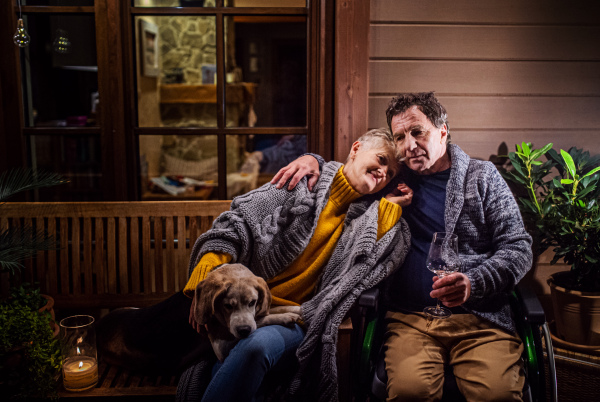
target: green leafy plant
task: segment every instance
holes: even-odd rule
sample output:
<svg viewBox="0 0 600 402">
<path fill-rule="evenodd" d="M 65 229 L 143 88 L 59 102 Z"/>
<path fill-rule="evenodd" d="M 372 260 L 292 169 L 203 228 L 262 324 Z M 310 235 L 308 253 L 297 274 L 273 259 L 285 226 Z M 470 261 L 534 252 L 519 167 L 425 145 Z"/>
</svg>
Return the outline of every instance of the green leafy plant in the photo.
<svg viewBox="0 0 600 402">
<path fill-rule="evenodd" d="M 530 143 L 516 144 L 516 152 L 509 153 L 511 164 L 514 169 L 503 174 L 506 179 L 525 189 L 528 196 L 519 197 L 521 211 L 526 222 L 538 241 L 539 253 L 552 246 L 555 253 L 552 264 L 561 259 L 571 266 L 571 273 L 561 285 L 569 289 L 595 292 L 600 291 L 600 185 L 600 155 L 591 157 L 589 152 L 573 147 L 568 152 L 560 149 L 560 154 L 553 149 L 551 143 L 540 149 L 533 149 Z M 559 174 L 547 180 L 554 168 Z M 539 160 L 546 155 L 547 161 Z"/>
<path fill-rule="evenodd" d="M 23 266 L 22 261 L 36 255 L 38 251 L 52 249 L 56 246 L 54 240 L 42 230 L 35 230 L 29 226 L 16 226 L 0 231 L 0 272 L 8 272 L 11 276 L 20 271 Z M 0 206 L 13 196 L 24 191 L 57 185 L 67 182 L 62 176 L 52 173 L 40 173 L 30 169 L 14 169 L 0 174 Z"/>
<path fill-rule="evenodd" d="M 33 306 L 39 306 L 43 299 L 38 292 L 33 291 L 28 287 L 21 287 L 13 290 L 11 298 L 0 303 L 0 394 L 13 399 L 57 397 L 57 381 L 62 365 L 62 360 L 59 342 L 54 336 L 51 327 L 52 318 L 48 312 L 41 313 Z"/>
<path fill-rule="evenodd" d="M 47 301 L 40 294 L 40 290 L 24 283 L 19 286 L 14 286 L 6 294 L 4 285 L 0 302 L 0 395 L 13 399 L 57 397 L 57 382 L 62 361 L 59 343 L 52 330 L 52 317 L 48 312 L 42 313 L 38 311 Z M 56 249 L 55 240 L 42 230 L 25 225 L 17 224 L 0 231 L 0 274 L 2 281 L 13 282 L 17 273 L 23 268 L 22 261 L 35 255 L 38 251 Z M 0 174 L 0 209 L 7 199 L 23 191 L 52 186 L 67 182 L 61 176 L 50 173 L 40 173 L 30 169 L 16 169 Z"/>
</svg>

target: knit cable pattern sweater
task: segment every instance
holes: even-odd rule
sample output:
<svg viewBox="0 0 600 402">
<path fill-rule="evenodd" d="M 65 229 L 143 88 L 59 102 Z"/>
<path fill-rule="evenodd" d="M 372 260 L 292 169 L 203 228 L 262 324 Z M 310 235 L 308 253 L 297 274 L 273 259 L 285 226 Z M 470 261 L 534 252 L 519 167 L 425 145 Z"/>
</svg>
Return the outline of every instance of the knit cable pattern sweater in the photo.
<svg viewBox="0 0 600 402">
<path fill-rule="evenodd" d="M 379 283 L 404 261 L 410 242 L 410 235 L 405 220 L 401 219 L 387 233 L 377 240 L 379 201 L 368 204 L 354 202 L 347 211 L 343 232 L 321 277 L 316 294 L 311 300 L 301 305 L 303 319 L 307 327 L 306 336 L 297 351 L 299 370 L 289 389 L 289 395 L 296 395 L 307 390 L 306 383 L 315 384 L 320 401 L 334 401 L 338 399 L 336 356 L 337 331 L 342 320 L 361 293 Z M 246 264 L 255 274 L 267 279 L 273 278 L 291 264 L 304 250 L 316 227 L 319 215 L 328 200 L 332 181 L 342 164 L 331 162 L 324 165 L 320 179 L 311 193 L 304 178 L 294 190 L 277 189 L 269 183 L 233 200 L 230 211 L 225 212 L 216 219 L 212 228 L 198 239 L 192 250 L 189 268 L 191 274 L 202 255 L 208 252 L 226 253 L 232 256 L 232 262 Z"/>
</svg>

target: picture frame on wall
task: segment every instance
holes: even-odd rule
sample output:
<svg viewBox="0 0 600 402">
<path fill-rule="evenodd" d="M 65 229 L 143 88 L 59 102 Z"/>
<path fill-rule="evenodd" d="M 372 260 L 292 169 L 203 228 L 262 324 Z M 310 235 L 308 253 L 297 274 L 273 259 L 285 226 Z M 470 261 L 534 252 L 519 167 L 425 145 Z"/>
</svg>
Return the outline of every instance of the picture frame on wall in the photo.
<svg viewBox="0 0 600 402">
<path fill-rule="evenodd" d="M 157 77 L 160 71 L 159 64 L 159 58 L 158 47 L 159 43 L 158 26 L 146 20 L 140 20 L 139 34 L 140 40 L 140 71 L 143 76 L 152 77 Z"/>
</svg>

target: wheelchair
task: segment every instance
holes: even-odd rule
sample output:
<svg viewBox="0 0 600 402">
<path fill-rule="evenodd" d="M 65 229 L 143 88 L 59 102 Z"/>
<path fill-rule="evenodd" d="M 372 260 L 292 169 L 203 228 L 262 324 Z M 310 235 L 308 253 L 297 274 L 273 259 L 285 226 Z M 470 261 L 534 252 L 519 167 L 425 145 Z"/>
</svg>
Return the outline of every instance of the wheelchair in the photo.
<svg viewBox="0 0 600 402">
<path fill-rule="evenodd" d="M 518 285 L 510 295 L 511 306 L 519 335 L 524 345 L 523 360 L 526 379 L 522 398 L 526 401 L 557 401 L 557 385 L 553 351 L 549 328 L 541 305 L 535 294 L 523 285 Z M 379 288 L 374 288 L 363 292 L 358 301 L 358 307 L 353 314 L 353 323 L 354 329 L 352 351 L 353 355 L 352 370 L 355 401 L 384 401 L 387 397 L 387 376 L 384 359 L 384 350 L 382 345 L 385 328 L 383 317 L 385 310 L 379 308 Z M 451 370 L 446 367 L 442 401 L 465 401 L 464 397 L 461 395 Z M 544 364 L 544 348 L 542 342 L 542 336 L 545 342 L 549 375 L 546 379 Z M 550 391 L 547 399 L 547 384 Z"/>
</svg>

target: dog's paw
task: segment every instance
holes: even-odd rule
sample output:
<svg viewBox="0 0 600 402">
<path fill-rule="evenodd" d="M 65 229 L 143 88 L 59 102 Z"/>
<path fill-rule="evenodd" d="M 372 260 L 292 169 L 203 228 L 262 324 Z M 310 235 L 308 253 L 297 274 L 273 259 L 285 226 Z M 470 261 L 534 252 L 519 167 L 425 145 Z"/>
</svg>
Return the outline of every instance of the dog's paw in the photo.
<svg viewBox="0 0 600 402">
<path fill-rule="evenodd" d="M 301 321 L 301 317 L 299 314 L 291 312 L 287 312 L 287 313 L 278 314 L 277 316 L 280 321 L 280 324 L 283 325 L 287 326 L 291 326 L 297 322 Z"/>
</svg>

